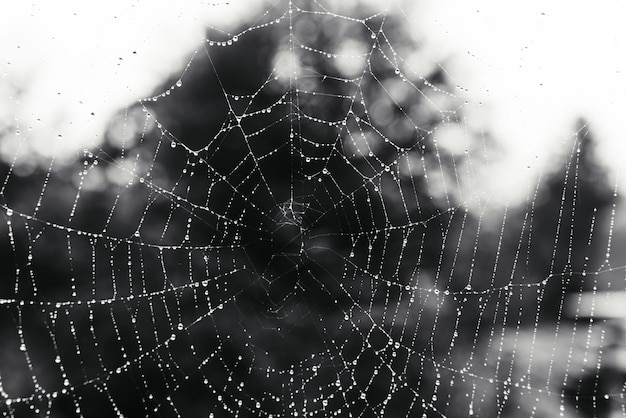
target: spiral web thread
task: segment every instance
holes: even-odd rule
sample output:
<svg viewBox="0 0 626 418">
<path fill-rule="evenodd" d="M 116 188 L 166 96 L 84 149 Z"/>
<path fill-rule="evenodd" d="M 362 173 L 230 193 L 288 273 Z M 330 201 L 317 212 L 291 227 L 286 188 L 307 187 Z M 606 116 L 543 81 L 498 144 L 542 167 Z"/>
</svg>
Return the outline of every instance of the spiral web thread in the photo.
<svg viewBox="0 0 626 418">
<path fill-rule="evenodd" d="M 605 370 L 617 361 L 619 338 L 610 322 L 576 321 L 586 306 L 582 296 L 569 298 L 571 282 L 580 291 L 599 288 L 608 281 L 624 282 L 623 267 L 610 265 L 616 204 L 611 202 L 606 228 L 594 208 L 582 238 L 574 223 L 581 211 L 577 197 L 586 125 L 576 131 L 559 190 L 555 229 L 542 231 L 539 184 L 528 193 L 526 207 L 490 211 L 476 202 L 489 200 L 488 192 L 476 185 L 478 170 L 489 163 L 485 134 L 473 131 L 464 116 L 464 89 L 452 86 L 444 65 L 428 59 L 406 14 L 391 7 L 368 14 L 359 8 L 343 11 L 317 1 L 276 2 L 236 34 L 209 27 L 207 37 L 179 74 L 158 93 L 125 109 L 119 119 L 122 135 L 79 152 L 73 165 L 61 164 L 54 157 L 28 178 L 16 174 L 20 150 L 2 172 L 2 249 L 0 406 L 3 416 L 293 416 L 545 416 L 588 416 L 584 405 L 609 405 L 617 416 L 625 416 L 623 383 Z M 172 109 L 194 95 L 185 87 L 213 89 L 211 104 L 188 107 L 210 121 L 203 135 L 181 128 Z M 540 234 L 550 234 L 551 265 L 533 268 Z M 267 68 L 252 59 L 255 39 L 274 42 Z M 596 247 L 604 250 L 603 261 L 590 265 Z M 597 293 L 596 306 L 610 298 Z"/>
</svg>

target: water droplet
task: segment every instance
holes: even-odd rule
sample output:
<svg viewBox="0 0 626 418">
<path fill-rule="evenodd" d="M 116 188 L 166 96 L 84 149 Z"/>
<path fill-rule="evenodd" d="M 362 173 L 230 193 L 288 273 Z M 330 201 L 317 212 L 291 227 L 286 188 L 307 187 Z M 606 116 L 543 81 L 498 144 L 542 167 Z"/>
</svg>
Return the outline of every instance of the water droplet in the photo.
<svg viewBox="0 0 626 418">
<path fill-rule="evenodd" d="M 176 82 L 176 86 L 178 87 L 182 87 L 182 82 L 183 81 L 179 80 Z"/>
</svg>

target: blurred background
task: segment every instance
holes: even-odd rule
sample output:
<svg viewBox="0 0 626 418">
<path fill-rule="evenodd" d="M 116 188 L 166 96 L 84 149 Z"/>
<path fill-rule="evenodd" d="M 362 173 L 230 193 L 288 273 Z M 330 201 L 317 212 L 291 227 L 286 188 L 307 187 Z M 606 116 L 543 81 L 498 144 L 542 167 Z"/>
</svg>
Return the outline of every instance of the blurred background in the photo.
<svg viewBox="0 0 626 418">
<path fill-rule="evenodd" d="M 0 406 L 3 416 L 521 416 L 624 416 L 626 285 L 621 122 L 621 103 L 626 96 L 625 63 L 618 52 L 626 47 L 619 20 L 624 7 L 616 0 L 600 8 L 580 2 L 500 4 L 492 0 L 473 3 L 276 0 L 239 2 L 130 2 L 2 4 L 2 75 L 0 85 Z"/>
</svg>

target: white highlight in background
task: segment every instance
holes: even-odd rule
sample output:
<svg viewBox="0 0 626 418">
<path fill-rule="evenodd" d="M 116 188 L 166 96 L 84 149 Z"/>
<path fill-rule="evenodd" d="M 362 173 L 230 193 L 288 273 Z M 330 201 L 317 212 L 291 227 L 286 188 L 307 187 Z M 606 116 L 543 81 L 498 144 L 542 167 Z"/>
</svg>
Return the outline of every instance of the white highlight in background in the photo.
<svg viewBox="0 0 626 418">
<path fill-rule="evenodd" d="M 467 88 L 468 105 L 466 111 L 470 114 L 481 114 L 485 127 L 504 151 L 504 159 L 494 165 L 484 180 L 491 183 L 492 195 L 514 200 L 521 198 L 519 191 L 527 188 L 542 168 L 550 170 L 549 164 L 556 154 L 570 153 L 577 117 L 587 118 L 592 133 L 597 140 L 600 160 L 618 176 L 626 151 L 623 110 L 626 99 L 626 46 L 626 33 L 623 29 L 623 18 L 626 14 L 626 4 L 616 0 L 599 3 L 576 1 L 556 1 L 548 2 L 536 0 L 511 2 L 484 0 L 461 2 L 450 0 L 419 2 L 414 12 L 418 27 L 427 40 L 427 47 L 461 87 Z"/>
<path fill-rule="evenodd" d="M 506 200 L 519 198 L 519 194 L 557 151 L 569 152 L 562 144 L 573 135 L 575 119 L 580 116 L 588 118 L 601 147 L 601 157 L 611 167 L 618 169 L 625 153 L 622 108 L 626 98 L 626 38 L 621 21 L 626 7 L 617 0 L 603 2 L 601 6 L 589 2 L 569 1 L 542 2 L 538 0 L 520 2 L 430 0 L 409 4 L 405 7 L 416 34 L 427 41 L 425 47 L 461 87 L 466 89 L 468 123 L 471 129 L 481 128 L 490 133 L 504 151 L 493 153 L 491 170 L 484 180 L 491 190 L 487 194 Z M 261 0 L 234 1 L 230 4 L 215 2 L 111 1 L 103 3 L 75 2 L 11 2 L 0 5 L 0 14 L 10 17 L 0 27 L 0 46 L 4 62 L 0 62 L 0 128 L 6 137 L 0 143 L 0 154 L 9 155 L 37 153 L 58 158 L 97 143 L 114 113 L 148 94 L 170 74 L 182 71 L 193 50 L 204 37 L 206 25 L 216 20 L 223 27 L 268 6 Z M 496 163 L 501 153 L 505 158 Z"/>
<path fill-rule="evenodd" d="M 98 144 L 112 116 L 121 109 L 152 93 L 153 89 L 170 75 L 181 70 L 204 38 L 206 25 L 218 20 L 220 28 L 227 28 L 253 9 L 240 2 L 228 3 L 220 0 L 209 2 L 185 1 L 170 2 L 113 0 L 93 3 L 75 0 L 59 2 L 6 2 L 0 5 L 0 14 L 6 18 L 0 28 L 0 48 L 3 60 L 0 64 L 0 128 L 5 137 L 0 144 L 0 153 L 4 157 L 17 155 L 40 155 L 46 159 L 53 154 L 60 160 L 80 149 Z M 247 5 L 261 2 L 256 0 Z"/>
</svg>

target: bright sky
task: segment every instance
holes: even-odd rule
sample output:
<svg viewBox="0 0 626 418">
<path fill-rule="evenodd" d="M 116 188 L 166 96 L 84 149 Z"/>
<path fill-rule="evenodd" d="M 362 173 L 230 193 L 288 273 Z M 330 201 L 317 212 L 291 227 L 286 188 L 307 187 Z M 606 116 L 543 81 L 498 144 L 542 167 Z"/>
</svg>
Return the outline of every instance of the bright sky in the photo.
<svg viewBox="0 0 626 418">
<path fill-rule="evenodd" d="M 468 90 L 469 104 L 467 110 L 470 114 L 482 113 L 494 139 L 507 150 L 507 156 L 496 171 L 503 174 L 490 177 L 496 194 L 516 193 L 520 186 L 527 186 L 541 167 L 554 156 L 555 148 L 564 153 L 571 151 L 570 140 L 573 133 L 575 118 L 581 116 L 587 119 L 599 143 L 599 155 L 612 170 L 615 178 L 625 160 L 626 150 L 623 109 L 626 96 L 626 33 L 623 29 L 623 18 L 626 14 L 626 3 L 616 0 L 597 3 L 586 1 L 554 1 L 528 0 L 520 1 L 476 0 L 469 2 L 446 0 L 431 0 L 419 3 L 417 17 L 423 32 L 428 38 L 430 51 L 441 61 L 454 54 L 454 59 L 444 64 L 457 83 Z"/>
<path fill-rule="evenodd" d="M 109 0 L 105 2 L 86 2 L 78 0 L 66 0 L 59 2 L 0 2 L 0 14 L 6 18 L 0 28 L 0 49 L 2 57 L 0 64 L 0 131 L 7 129 L 21 133 L 17 137 L 9 135 L 0 145 L 0 155 L 15 155 L 18 146 L 22 146 L 22 155 L 31 151 L 61 157 L 70 151 L 97 143 L 112 115 L 137 99 L 150 95 L 156 86 L 172 73 L 181 71 L 192 51 L 203 40 L 206 25 L 218 21 L 220 28 L 228 28 L 234 17 L 243 15 L 249 11 L 243 2 L 231 4 L 224 0 L 205 2 L 191 1 Z M 261 2 L 252 0 L 248 4 Z"/>
<path fill-rule="evenodd" d="M 605 161 L 615 170 L 620 166 L 626 152 L 621 111 L 626 97 L 626 33 L 622 28 L 626 5 L 618 0 L 603 1 L 601 7 L 588 1 L 520 1 L 476 0 L 469 2 L 446 0 L 421 0 L 410 15 L 415 21 L 414 29 L 428 42 L 427 48 L 460 86 L 467 89 L 467 113 L 474 121 L 481 120 L 504 150 L 506 158 L 495 170 L 505 173 L 487 177 L 494 192 L 507 198 L 507 191 L 524 189 L 525 184 L 571 135 L 576 117 L 586 116 L 601 144 Z M 98 2 L 68 1 L 61 2 L 2 2 L 0 13 L 7 18 L 0 27 L 0 130 L 19 131 L 21 135 L 9 135 L 0 144 L 0 155 L 14 155 L 18 146 L 62 156 L 63 151 L 86 147 L 100 136 L 111 116 L 133 100 L 150 94 L 155 85 L 185 64 L 193 47 L 203 38 L 205 24 L 213 21 L 224 27 L 229 18 L 253 11 L 262 0 L 200 2 L 191 0 L 174 2 L 113 0 Z"/>
</svg>

